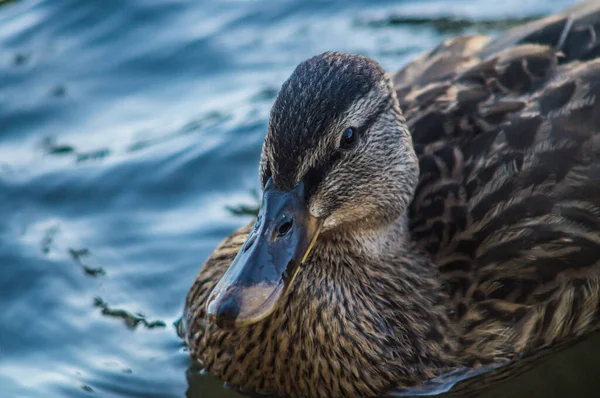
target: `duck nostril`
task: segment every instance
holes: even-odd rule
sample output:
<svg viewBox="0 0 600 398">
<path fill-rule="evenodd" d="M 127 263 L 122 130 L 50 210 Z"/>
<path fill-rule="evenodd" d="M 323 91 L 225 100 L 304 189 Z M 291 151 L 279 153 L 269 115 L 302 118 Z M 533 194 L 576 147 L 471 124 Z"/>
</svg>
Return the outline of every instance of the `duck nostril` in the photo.
<svg viewBox="0 0 600 398">
<path fill-rule="evenodd" d="M 289 232 L 293 225 L 293 219 L 289 218 L 286 218 L 280 225 L 277 230 L 277 233 L 279 237 L 283 236 Z"/>
<path fill-rule="evenodd" d="M 246 241 L 242 249 L 243 252 L 245 252 L 253 245 L 256 240 L 256 235 L 253 235 Z"/>
</svg>

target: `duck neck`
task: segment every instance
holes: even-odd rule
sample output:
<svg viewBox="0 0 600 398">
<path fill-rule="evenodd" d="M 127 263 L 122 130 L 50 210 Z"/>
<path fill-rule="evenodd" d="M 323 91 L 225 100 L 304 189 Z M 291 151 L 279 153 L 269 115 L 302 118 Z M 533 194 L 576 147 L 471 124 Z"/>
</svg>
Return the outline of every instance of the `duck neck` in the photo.
<svg viewBox="0 0 600 398">
<path fill-rule="evenodd" d="M 455 358 L 457 343 L 454 330 L 449 320 L 448 298 L 441 286 L 436 267 L 430 257 L 412 242 L 404 215 L 392 224 L 369 230 L 349 229 L 327 233 L 318 242 L 308 269 L 304 270 L 306 289 L 310 289 L 313 303 L 324 309 L 322 319 L 333 318 L 322 323 L 324 328 L 341 325 L 349 336 L 353 336 L 362 356 L 378 362 L 378 370 L 404 384 L 417 383 L 440 374 L 456 365 Z"/>
</svg>

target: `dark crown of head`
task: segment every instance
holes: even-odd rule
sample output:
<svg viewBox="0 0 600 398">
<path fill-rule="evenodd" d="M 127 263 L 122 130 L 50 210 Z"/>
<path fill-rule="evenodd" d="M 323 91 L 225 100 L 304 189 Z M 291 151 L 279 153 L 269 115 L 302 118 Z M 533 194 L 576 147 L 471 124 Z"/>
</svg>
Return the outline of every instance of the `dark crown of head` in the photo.
<svg viewBox="0 0 600 398">
<path fill-rule="evenodd" d="M 298 163 L 304 158 L 306 153 L 316 147 L 320 137 L 331 125 L 342 114 L 359 98 L 368 94 L 383 77 L 385 72 L 375 61 L 362 56 L 328 52 L 309 59 L 299 64 L 290 77 L 283 85 L 272 107 L 266 148 L 273 158 L 275 165 L 269 165 L 269 172 L 273 174 L 274 179 L 279 189 L 290 189 L 294 183 Z"/>
</svg>

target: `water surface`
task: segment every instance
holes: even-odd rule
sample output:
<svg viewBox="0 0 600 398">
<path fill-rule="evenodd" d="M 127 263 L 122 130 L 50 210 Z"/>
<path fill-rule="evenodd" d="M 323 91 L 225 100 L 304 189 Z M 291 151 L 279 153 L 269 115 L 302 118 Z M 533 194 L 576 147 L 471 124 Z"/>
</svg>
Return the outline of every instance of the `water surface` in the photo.
<svg viewBox="0 0 600 398">
<path fill-rule="evenodd" d="M 231 0 L 223 1 L 109 0 L 99 1 L 49 0 L 45 1 L 0 1 L 0 397 L 233 397 L 238 395 L 193 368 L 173 324 L 181 315 L 184 298 L 199 267 L 221 239 L 250 218 L 230 213 L 227 206 L 252 205 L 257 184 L 257 164 L 270 106 L 279 86 L 299 62 L 326 49 L 354 52 L 377 58 L 387 70 L 397 69 L 444 38 L 460 33 L 497 33 L 507 25 L 565 8 L 572 0 L 520 0 L 382 1 Z M 599 388 L 596 380 L 598 341 L 565 354 L 538 372 L 494 391 L 492 396 L 563 396 L 569 392 L 582 397 Z"/>
</svg>

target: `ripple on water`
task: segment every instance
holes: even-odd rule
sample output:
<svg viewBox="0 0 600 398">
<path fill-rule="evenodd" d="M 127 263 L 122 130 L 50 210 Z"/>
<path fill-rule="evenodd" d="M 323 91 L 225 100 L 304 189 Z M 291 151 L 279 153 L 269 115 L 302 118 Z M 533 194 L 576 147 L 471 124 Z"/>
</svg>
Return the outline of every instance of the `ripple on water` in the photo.
<svg viewBox="0 0 600 398">
<path fill-rule="evenodd" d="M 251 220 L 258 201 L 257 164 L 271 106 L 279 87 L 300 60 L 327 50 L 357 52 L 377 58 L 388 70 L 397 68 L 451 34 L 496 31 L 518 20 L 554 11 L 570 4 L 570 0 L 490 3 L 484 0 L 315 1 L 152 1 L 0 0 L 0 279 L 0 395 L 12 397 L 239 397 L 190 362 L 174 325 L 181 315 L 184 298 L 201 263 L 228 233 Z M 589 392 L 594 351 L 581 349 L 542 370 L 553 377 L 518 382 L 509 396 L 529 396 L 538 391 Z"/>
</svg>

